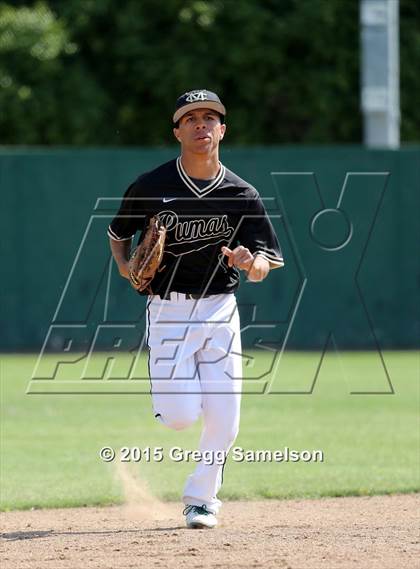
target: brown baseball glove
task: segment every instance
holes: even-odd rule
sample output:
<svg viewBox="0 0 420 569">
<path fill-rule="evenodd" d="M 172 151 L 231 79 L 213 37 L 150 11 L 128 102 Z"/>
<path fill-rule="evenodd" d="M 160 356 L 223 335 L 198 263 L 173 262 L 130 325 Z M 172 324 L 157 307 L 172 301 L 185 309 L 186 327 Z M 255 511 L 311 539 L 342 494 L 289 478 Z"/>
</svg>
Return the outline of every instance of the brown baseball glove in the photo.
<svg viewBox="0 0 420 569">
<path fill-rule="evenodd" d="M 142 240 L 133 253 L 129 262 L 129 278 L 132 285 L 137 291 L 142 291 L 147 289 L 150 294 L 152 292 L 149 286 L 160 266 L 163 256 L 166 237 L 166 229 L 157 215 L 151 218 Z"/>
</svg>

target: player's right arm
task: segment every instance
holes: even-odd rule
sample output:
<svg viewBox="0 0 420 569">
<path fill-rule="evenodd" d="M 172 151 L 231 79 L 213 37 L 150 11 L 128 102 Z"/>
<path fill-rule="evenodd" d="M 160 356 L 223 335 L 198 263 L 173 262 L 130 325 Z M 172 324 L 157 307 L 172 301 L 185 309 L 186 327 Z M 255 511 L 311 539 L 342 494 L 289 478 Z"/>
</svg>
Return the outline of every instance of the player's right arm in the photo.
<svg viewBox="0 0 420 569">
<path fill-rule="evenodd" d="M 128 279 L 128 266 L 130 255 L 132 239 L 126 239 L 122 241 L 117 241 L 114 239 L 110 238 L 109 241 L 112 254 L 115 261 L 118 267 L 119 272 L 121 276 Z"/>
<path fill-rule="evenodd" d="M 136 198 L 136 189 L 134 183 L 126 191 L 118 212 L 112 221 L 108 228 L 108 234 L 111 252 L 116 263 L 121 276 L 128 279 L 129 278 L 128 267 L 133 238 L 137 230 L 138 220 L 136 216 L 139 208 L 139 202 Z"/>
</svg>

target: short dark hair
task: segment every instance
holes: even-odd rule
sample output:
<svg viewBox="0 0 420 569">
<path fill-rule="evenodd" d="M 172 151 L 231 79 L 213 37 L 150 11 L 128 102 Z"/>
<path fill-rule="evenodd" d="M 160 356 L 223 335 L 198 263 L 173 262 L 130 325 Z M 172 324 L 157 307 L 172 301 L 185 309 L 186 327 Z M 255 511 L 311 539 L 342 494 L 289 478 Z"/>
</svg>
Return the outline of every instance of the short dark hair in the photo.
<svg viewBox="0 0 420 569">
<path fill-rule="evenodd" d="M 223 124 L 225 123 L 225 116 L 220 113 L 215 113 L 219 116 L 220 120 L 220 123 Z M 173 128 L 179 128 L 180 120 L 182 119 L 180 119 L 175 123 L 173 124 Z"/>
</svg>

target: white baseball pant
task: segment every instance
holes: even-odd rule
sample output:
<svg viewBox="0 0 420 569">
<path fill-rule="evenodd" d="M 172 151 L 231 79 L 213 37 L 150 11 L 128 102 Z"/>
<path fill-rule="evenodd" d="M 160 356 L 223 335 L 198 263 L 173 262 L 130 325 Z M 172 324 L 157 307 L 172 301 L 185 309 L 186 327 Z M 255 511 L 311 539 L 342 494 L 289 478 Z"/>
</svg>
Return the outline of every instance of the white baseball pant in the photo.
<svg viewBox="0 0 420 569">
<path fill-rule="evenodd" d="M 153 407 L 155 415 L 165 426 L 178 430 L 191 426 L 201 415 L 204 420 L 199 449 L 204 456 L 227 454 L 237 435 L 239 427 L 242 378 L 242 361 L 239 314 L 234 294 L 221 294 L 199 299 L 187 299 L 185 294 L 170 292 L 170 300 L 163 300 L 157 295 L 149 296 L 147 306 L 147 341 L 149 349 L 149 369 Z M 195 470 L 188 478 L 184 489 L 183 504 L 204 505 L 216 515 L 222 502 L 216 497 L 222 483 L 224 465 L 214 461 L 212 465 L 202 461 L 197 463 Z"/>
</svg>

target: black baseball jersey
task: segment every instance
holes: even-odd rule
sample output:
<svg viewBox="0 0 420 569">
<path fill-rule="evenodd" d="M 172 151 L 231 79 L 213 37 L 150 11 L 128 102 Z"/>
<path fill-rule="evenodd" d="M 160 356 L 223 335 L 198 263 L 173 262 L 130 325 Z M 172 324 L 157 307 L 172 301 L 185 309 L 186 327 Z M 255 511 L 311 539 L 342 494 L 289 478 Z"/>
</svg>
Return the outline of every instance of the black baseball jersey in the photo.
<svg viewBox="0 0 420 569">
<path fill-rule="evenodd" d="M 240 244 L 249 249 L 253 255 L 261 255 L 267 259 L 272 267 L 281 267 L 283 263 L 282 253 L 276 236 L 257 190 L 222 165 L 216 178 L 209 180 L 197 180 L 187 175 L 178 157 L 141 176 L 126 190 L 120 209 L 108 228 L 109 237 L 118 241 L 130 239 L 147 227 L 152 216 L 157 214 L 167 228 L 165 250 L 161 265 L 151 284 L 153 294 L 163 294 L 171 291 L 196 294 L 216 294 L 233 292 L 239 287 L 239 269 L 228 266 L 227 261 L 220 248 L 225 245 L 232 249 Z"/>
</svg>

